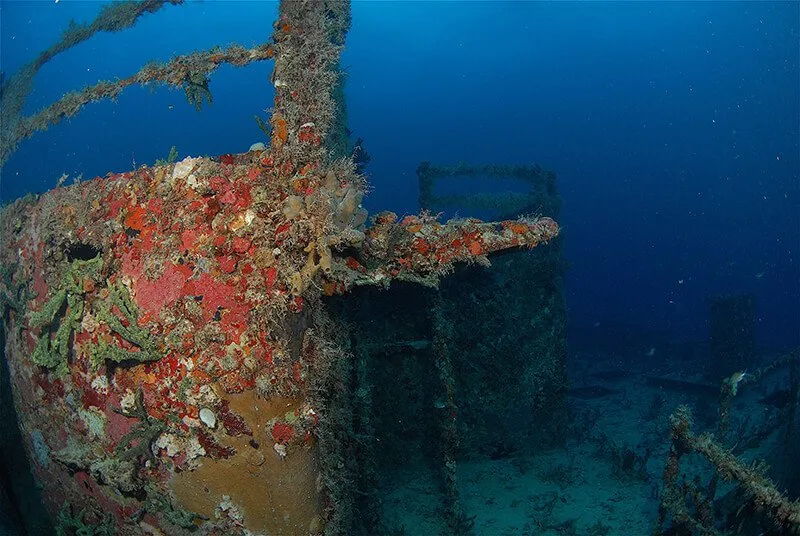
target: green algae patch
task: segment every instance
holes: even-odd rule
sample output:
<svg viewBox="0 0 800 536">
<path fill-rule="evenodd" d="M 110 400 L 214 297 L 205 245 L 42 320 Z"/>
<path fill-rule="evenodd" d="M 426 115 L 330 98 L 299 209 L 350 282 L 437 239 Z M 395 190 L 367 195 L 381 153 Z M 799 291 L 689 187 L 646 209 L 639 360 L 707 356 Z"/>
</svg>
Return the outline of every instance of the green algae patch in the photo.
<svg viewBox="0 0 800 536">
<path fill-rule="evenodd" d="M 71 338 L 75 330 L 79 328 L 84 313 L 86 289 L 98 282 L 103 265 L 102 256 L 87 260 L 73 260 L 61 281 L 61 288 L 53 293 L 41 310 L 29 313 L 29 327 L 33 329 L 41 329 L 39 340 L 30 359 L 37 365 L 55 370 L 58 375 L 63 375 L 67 372 Z"/>
</svg>

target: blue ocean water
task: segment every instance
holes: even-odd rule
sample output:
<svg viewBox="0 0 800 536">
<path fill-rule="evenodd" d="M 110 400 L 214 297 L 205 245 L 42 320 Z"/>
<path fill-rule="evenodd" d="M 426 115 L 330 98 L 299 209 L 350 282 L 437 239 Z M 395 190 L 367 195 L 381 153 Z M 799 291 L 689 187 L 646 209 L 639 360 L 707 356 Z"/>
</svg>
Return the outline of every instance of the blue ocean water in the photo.
<svg viewBox="0 0 800 536">
<path fill-rule="evenodd" d="M 425 159 L 438 164 L 539 164 L 558 173 L 567 270 L 566 291 L 572 337 L 620 325 L 667 333 L 676 342 L 708 339 L 708 298 L 728 294 L 753 294 L 756 300 L 759 347 L 771 351 L 800 345 L 800 6 L 795 2 L 554 2 L 353 2 L 353 24 L 343 57 L 350 130 L 363 140 L 372 159 L 367 169 L 372 189 L 364 204 L 373 213 L 386 209 L 407 215 L 419 211 L 416 166 Z M 89 104 L 74 118 L 23 142 L 0 172 L 1 201 L 53 188 L 61 174 L 86 178 L 122 171 L 166 157 L 174 144 L 181 157 L 241 152 L 264 137 L 252 116 L 267 118 L 273 97 L 269 62 L 244 68 L 223 67 L 211 77 L 214 103 L 197 112 L 180 91 L 157 86 L 127 89 L 117 101 Z M 55 58 L 41 70 L 25 111 L 30 114 L 69 91 L 103 79 L 129 76 L 148 61 L 235 42 L 249 47 L 268 40 L 277 9 L 276 2 L 197 1 L 144 16 L 134 28 L 115 34 L 100 34 Z M 99 2 L 3 1 L 0 5 L 0 68 L 8 77 L 52 43 L 71 20 L 90 21 L 103 5 Z"/>
<path fill-rule="evenodd" d="M 753 293 L 757 299 L 760 343 L 768 347 L 787 347 L 800 342 L 800 212 L 798 142 L 798 6 L 797 2 L 723 3 L 356 2 L 344 57 L 350 129 L 364 140 L 372 159 L 368 172 L 373 189 L 365 204 L 370 211 L 389 209 L 403 214 L 418 211 L 415 168 L 422 159 L 440 163 L 537 163 L 558 172 L 569 269 L 568 295 L 571 321 L 585 326 L 611 321 L 669 329 L 677 338 L 700 339 L 706 335 L 707 297 L 722 293 Z M 223 67 L 212 77 L 213 104 L 198 113 L 178 91 L 161 87 L 128 89 L 116 102 L 90 104 L 76 117 L 24 142 L 2 170 L 2 199 L 50 189 L 62 173 L 92 177 L 165 158 L 173 144 L 182 156 L 242 151 L 263 137 L 252 116 L 271 108 L 270 65 L 265 63 L 241 69 Z M 25 112 L 32 112 L 68 91 L 104 79 L 128 76 L 148 61 L 235 42 L 250 46 L 268 40 L 277 7 L 275 2 L 204 2 L 165 8 L 140 20 L 136 27 L 116 34 L 101 34 L 55 58 L 41 70 Z M 102 3 L 4 1 L 0 7 L 2 70 L 11 74 L 53 41 L 71 19 L 89 21 Z"/>
<path fill-rule="evenodd" d="M 669 329 L 679 338 L 704 338 L 708 295 L 752 292 L 757 298 L 760 343 L 772 348 L 798 345 L 800 309 L 800 226 L 798 161 L 798 4 L 793 2 L 732 3 L 355 2 L 344 59 L 350 129 L 363 139 L 373 158 L 368 171 L 373 189 L 365 203 L 369 210 L 417 211 L 416 165 L 424 159 L 439 163 L 538 163 L 559 173 L 569 271 L 568 296 L 571 321 L 585 326 L 612 321 Z M 182 156 L 242 151 L 263 137 L 252 116 L 271 108 L 270 65 L 265 63 L 241 69 L 223 67 L 212 77 L 213 104 L 198 114 L 179 91 L 161 87 L 128 89 L 117 101 L 90 104 L 76 117 L 24 142 L 1 171 L 3 200 L 52 188 L 60 175 L 92 177 L 165 158 L 173 144 Z M 58 56 L 41 70 L 25 112 L 32 112 L 73 88 L 133 73 L 147 61 L 234 42 L 252 46 L 269 38 L 276 2 L 205 2 L 165 8 L 140 20 L 136 27 L 116 34 L 102 34 Z M 0 6 L 2 71 L 12 73 L 54 41 L 70 20 L 90 21 L 99 10 L 100 2 L 6 2 Z"/>
</svg>

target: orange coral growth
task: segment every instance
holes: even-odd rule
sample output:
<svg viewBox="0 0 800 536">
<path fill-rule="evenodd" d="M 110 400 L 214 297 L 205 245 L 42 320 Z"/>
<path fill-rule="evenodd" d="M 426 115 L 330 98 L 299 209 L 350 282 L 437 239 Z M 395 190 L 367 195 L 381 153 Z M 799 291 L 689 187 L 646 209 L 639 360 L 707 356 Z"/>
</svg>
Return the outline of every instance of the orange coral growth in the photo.
<svg viewBox="0 0 800 536">
<path fill-rule="evenodd" d="M 472 241 L 469 243 L 469 247 L 470 253 L 477 256 L 482 254 L 486 252 L 483 246 L 480 242 L 476 240 L 477 241 Z"/>
<path fill-rule="evenodd" d="M 266 153 L 263 153 L 260 159 L 260 164 L 264 167 L 268 168 L 272 168 L 274 165 L 274 161 L 273 157 L 265 152 Z"/>
<path fill-rule="evenodd" d="M 347 266 L 352 270 L 360 271 L 364 271 L 365 270 L 363 266 L 353 257 L 352 256 L 348 256 L 345 260 Z"/>
<path fill-rule="evenodd" d="M 280 172 L 284 177 L 288 177 L 293 173 L 295 168 L 294 164 L 291 161 L 287 160 L 280 166 Z M 284 139 L 285 141 L 285 136 Z"/>
<path fill-rule="evenodd" d="M 148 212 L 143 207 L 137 206 L 129 210 L 129 211 L 124 221 L 125 226 L 133 230 L 142 231 L 145 226 L 145 219 Z"/>
<path fill-rule="evenodd" d="M 397 215 L 394 213 L 389 211 L 385 211 L 380 213 L 375 216 L 374 221 L 376 225 L 391 225 L 397 221 Z"/>
<path fill-rule="evenodd" d="M 325 281 L 322 286 L 322 290 L 324 295 L 328 296 L 332 296 L 337 293 L 337 282 L 329 281 Z"/>
<path fill-rule="evenodd" d="M 311 171 L 312 171 L 318 167 L 318 163 L 314 162 L 306 164 L 300 169 L 299 173 L 302 177 Z"/>
<path fill-rule="evenodd" d="M 288 137 L 287 123 L 286 120 L 279 116 L 276 116 L 273 122 L 274 124 L 274 133 L 276 137 L 281 143 L 285 143 Z"/>
<path fill-rule="evenodd" d="M 417 252 L 424 255 L 430 251 L 430 244 L 426 240 L 422 239 L 416 239 L 414 242 L 414 247 Z"/>
<path fill-rule="evenodd" d="M 308 179 L 304 178 L 299 178 L 293 181 L 293 187 L 297 193 L 304 193 L 308 188 L 309 184 Z"/>
<path fill-rule="evenodd" d="M 504 222 L 504 226 L 516 234 L 523 234 L 529 230 L 529 226 L 521 222 L 513 222 Z"/>
<path fill-rule="evenodd" d="M 304 142 L 308 142 L 317 144 L 320 143 L 321 139 L 318 135 L 314 133 L 314 128 L 309 126 L 301 127 L 298 137 L 299 141 Z"/>
</svg>

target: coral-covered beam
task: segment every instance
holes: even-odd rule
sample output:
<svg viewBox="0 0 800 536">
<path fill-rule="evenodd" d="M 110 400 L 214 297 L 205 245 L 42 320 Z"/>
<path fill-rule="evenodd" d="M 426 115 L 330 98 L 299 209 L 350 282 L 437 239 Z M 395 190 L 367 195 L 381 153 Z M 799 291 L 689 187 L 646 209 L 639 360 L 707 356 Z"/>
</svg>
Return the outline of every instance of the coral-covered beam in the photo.
<svg viewBox="0 0 800 536">
<path fill-rule="evenodd" d="M 295 170 L 307 165 L 320 166 L 328 159 L 326 139 L 333 123 L 338 106 L 332 91 L 341 75 L 337 68 L 342 47 L 334 42 L 333 38 L 341 33 L 341 26 L 349 20 L 349 3 L 340 1 L 316 1 L 312 2 L 281 2 L 278 19 L 275 23 L 273 36 L 275 59 L 272 81 L 275 88 L 275 96 L 271 121 L 272 130 L 270 144 L 271 156 L 281 172 L 281 178 L 288 182 L 292 179 Z M 291 168 L 281 166 L 291 161 Z"/>
<path fill-rule="evenodd" d="M 739 486 L 742 496 L 748 497 L 757 511 L 764 513 L 777 533 L 788 535 L 800 535 L 800 501 L 791 499 L 779 491 L 775 484 L 758 464 L 746 464 L 733 455 L 731 451 L 718 443 L 711 434 L 695 435 L 691 429 L 692 414 L 687 406 L 680 406 L 670 417 L 672 442 L 664 472 L 664 488 L 659 514 L 659 530 L 668 512 L 683 524 L 690 527 L 705 528 L 696 519 L 687 513 L 685 496 L 690 490 L 679 485 L 680 460 L 683 455 L 694 452 L 706 458 L 724 480 L 734 482 Z"/>
<path fill-rule="evenodd" d="M 13 125 L 5 125 L 0 146 L 0 164 L 4 163 L 19 142 L 64 120 L 73 117 L 87 104 L 104 99 L 115 99 L 127 88 L 136 84 L 143 85 L 154 83 L 162 83 L 177 87 L 183 87 L 189 102 L 199 109 L 203 102 L 212 100 L 208 85 L 208 76 L 220 66 L 227 63 L 239 67 L 245 66 L 253 62 L 271 59 L 273 52 L 271 45 L 265 44 L 249 49 L 239 46 L 231 46 L 224 50 L 218 49 L 175 57 L 165 64 L 149 63 L 133 75 L 113 81 L 101 81 L 94 85 L 66 94 L 34 115 L 14 119 Z"/>
<path fill-rule="evenodd" d="M 407 216 L 399 222 L 395 213 L 385 212 L 375 216 L 372 225 L 366 232 L 360 261 L 351 256 L 344 259 L 346 284 L 387 284 L 394 279 L 406 279 L 435 286 L 440 276 L 452 271 L 454 264 L 460 262 L 488 263 L 487 254 L 522 246 L 531 248 L 555 238 L 559 232 L 559 225 L 549 217 L 521 219 L 487 223 L 474 219 L 452 220 L 444 224 L 427 214 Z"/>
</svg>

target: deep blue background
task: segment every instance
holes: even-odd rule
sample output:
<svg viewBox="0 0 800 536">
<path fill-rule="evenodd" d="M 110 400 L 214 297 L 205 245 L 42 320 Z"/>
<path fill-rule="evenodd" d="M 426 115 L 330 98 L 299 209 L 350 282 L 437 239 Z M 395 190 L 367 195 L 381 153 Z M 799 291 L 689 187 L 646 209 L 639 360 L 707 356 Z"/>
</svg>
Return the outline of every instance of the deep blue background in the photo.
<svg viewBox="0 0 800 536">
<path fill-rule="evenodd" d="M 759 343 L 770 348 L 800 344 L 800 231 L 798 17 L 798 2 L 626 3 L 420 3 L 356 2 L 344 62 L 348 74 L 347 97 L 352 131 L 363 138 L 373 158 L 369 171 L 374 189 L 364 204 L 372 211 L 386 208 L 405 214 L 418 210 L 415 168 L 422 159 L 442 163 L 538 163 L 558 172 L 565 204 L 562 218 L 569 261 L 568 300 L 572 323 L 590 325 L 620 322 L 673 331 L 680 340 L 706 337 L 707 297 L 720 293 L 755 292 L 759 310 Z M 88 105 L 76 118 L 24 142 L 2 170 L 2 199 L 52 188 L 62 172 L 89 177 L 163 159 L 174 144 L 182 156 L 242 151 L 263 138 L 252 116 L 271 107 L 270 63 L 239 69 L 223 68 L 212 78 L 213 105 L 198 114 L 179 90 L 130 88 L 118 101 Z M 70 90 L 101 79 L 128 76 L 149 60 L 235 42 L 250 46 L 268 39 L 277 4 L 269 2 L 205 2 L 166 7 L 123 33 L 101 35 L 57 57 L 41 71 L 26 111 L 31 112 Z M 50 44 L 72 18 L 87 22 L 100 10 L 99 2 L 0 2 L 2 70 L 13 72 Z"/>
</svg>

